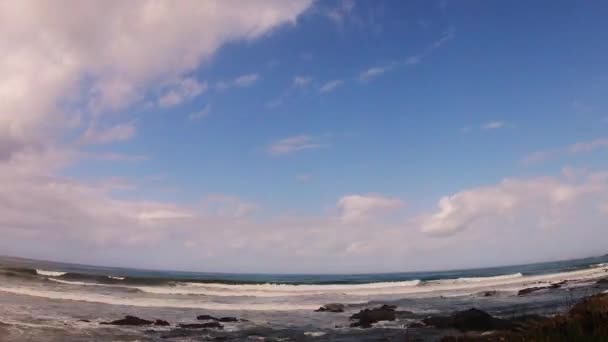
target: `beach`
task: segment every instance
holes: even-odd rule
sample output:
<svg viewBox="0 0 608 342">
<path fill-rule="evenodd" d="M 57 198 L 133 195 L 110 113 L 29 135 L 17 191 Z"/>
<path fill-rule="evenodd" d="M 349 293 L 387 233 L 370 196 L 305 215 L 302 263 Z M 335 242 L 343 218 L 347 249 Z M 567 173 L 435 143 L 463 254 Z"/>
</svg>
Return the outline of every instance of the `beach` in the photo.
<svg viewBox="0 0 608 342">
<path fill-rule="evenodd" d="M 475 308 L 499 318 L 507 319 L 524 315 L 539 315 L 550 316 L 565 312 L 575 303 L 586 297 L 608 290 L 608 285 L 601 280 L 608 276 L 608 258 L 602 257 L 550 263 L 456 271 L 352 275 L 247 275 L 137 270 L 57 263 L 16 258 L 2 257 L 0 264 L 0 293 L 2 341 L 103 341 L 218 340 L 282 340 L 349 341 L 414 338 L 425 341 L 434 341 L 457 332 L 430 326 L 423 320 Z M 359 316 L 368 309 L 380 309 L 384 305 L 389 309 L 379 321 L 364 322 Z M 135 325 L 121 321 L 126 315 L 143 319 L 143 324 Z"/>
</svg>

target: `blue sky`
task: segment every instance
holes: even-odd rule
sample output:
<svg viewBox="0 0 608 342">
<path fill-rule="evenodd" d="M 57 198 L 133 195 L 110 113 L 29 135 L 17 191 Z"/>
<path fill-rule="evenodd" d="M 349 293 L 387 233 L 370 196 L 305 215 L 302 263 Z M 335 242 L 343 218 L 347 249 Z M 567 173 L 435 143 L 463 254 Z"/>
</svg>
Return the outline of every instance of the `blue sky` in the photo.
<svg viewBox="0 0 608 342">
<path fill-rule="evenodd" d="M 176 254 L 171 262 L 142 263 L 135 255 L 108 256 L 54 255 L 51 251 L 33 256 L 100 263 L 187 269 L 209 269 L 183 260 L 178 246 L 189 245 L 201 231 L 214 230 L 202 218 L 220 217 L 218 227 L 256 239 L 261 235 L 291 230 L 278 220 L 297 217 L 295 227 L 312 220 L 329 231 L 355 229 L 362 239 L 371 231 L 399 233 L 399 238 L 437 232 L 451 237 L 423 237 L 426 254 L 443 245 L 453 246 L 427 263 L 383 263 L 382 240 L 364 253 L 377 261 L 355 266 L 362 254 L 350 258 L 347 251 L 364 242 L 339 240 L 322 250 L 327 259 L 341 255 L 334 268 L 323 270 L 323 262 L 302 256 L 285 255 L 292 265 L 273 265 L 274 255 L 260 256 L 260 264 L 247 266 L 235 260 L 224 265 L 230 271 L 281 271 L 296 264 L 301 271 L 403 270 L 445 267 L 477 266 L 470 253 L 460 251 L 458 238 L 472 242 L 487 225 L 539 229 L 543 224 L 525 219 L 530 211 L 560 212 L 549 199 L 546 208 L 537 208 L 524 189 L 504 190 L 509 200 L 489 209 L 472 198 L 511 179 L 526 183 L 535 192 L 538 182 L 556 188 L 543 188 L 551 199 L 554 193 L 585 193 L 567 205 L 572 212 L 553 232 L 542 231 L 548 245 L 535 251 L 492 260 L 497 264 L 586 255 L 601 248 L 559 250 L 553 237 L 586 211 L 577 209 L 592 201 L 603 201 L 605 183 L 596 181 L 606 167 L 608 115 L 605 91 L 608 80 L 606 35 L 608 6 L 602 2 L 542 1 L 533 3 L 486 1 L 300 1 L 288 2 L 254 1 L 235 23 L 213 19 L 240 13 L 237 4 L 228 2 L 215 14 L 196 8 L 191 18 L 179 9 L 158 9 L 168 23 L 136 30 L 126 24 L 109 33 L 83 21 L 61 27 L 49 13 L 52 41 L 65 43 L 50 47 L 39 41 L 39 28 L 24 14 L 6 26 L 24 28 L 31 35 L 6 47 L 40 56 L 49 49 L 60 57 L 41 62 L 34 59 L 28 70 L 58 67 L 57 77 L 42 85 L 28 78 L 28 91 L 45 94 L 47 84 L 60 91 L 42 97 L 40 106 L 27 109 L 34 119 L 22 121 L 4 107 L 8 130 L 4 133 L 7 166 L 25 159 L 19 153 L 33 153 L 36 161 L 54 152 L 47 175 L 103 197 L 92 204 L 116 211 L 119 205 L 138 208 L 153 203 L 196 222 L 165 223 L 185 226 L 177 233 L 163 226 L 152 244 Z M 107 218 L 88 211 L 84 222 L 100 228 L 106 238 L 85 243 L 103 251 L 105 242 L 120 238 L 106 231 L 129 229 L 133 222 Z M 104 9 L 101 24 L 120 18 L 121 12 L 147 13 L 143 0 L 126 9 Z M 16 234 L 9 252 L 30 256 L 35 244 L 24 234 Z M 446 196 L 456 202 L 464 192 L 466 201 L 443 213 L 439 200 Z M 34 223 L 8 223 L 11 231 L 40 230 Z M 103 37 L 117 45 L 83 43 L 87 35 Z M 603 219 L 600 209 L 585 236 L 589 238 Z M 34 212 L 45 203 L 34 203 L 19 212 Z M 70 235 L 54 246 L 85 238 Z M 240 212 L 226 218 L 224 204 Z M 259 256 L 242 246 L 235 254 Z M 36 133 L 36 139 L 19 133 L 15 127 Z M 70 35 L 74 26 L 83 30 L 83 38 Z M 71 230 L 57 223 L 57 231 Z M 88 9 L 75 8 L 85 17 Z M 247 224 L 240 211 L 247 209 Z M 134 235 L 147 234 L 133 227 Z M 241 232 L 242 225 L 256 227 Z M 18 84 L 7 82 L 4 90 Z M 123 38 L 130 46 L 119 45 Z"/>
<path fill-rule="evenodd" d="M 357 3 L 336 22 L 321 12 L 341 7 L 342 3 L 319 3 L 301 16 L 295 26 L 285 26 L 254 42 L 230 44 L 218 50 L 211 60 L 190 74 L 195 78 L 212 84 L 252 73 L 260 76 L 250 87 L 220 91 L 210 90 L 182 106 L 138 111 L 133 120 L 138 120 L 137 137 L 117 148 L 149 158 L 145 162 L 127 165 L 111 165 L 99 171 L 99 177 L 115 172 L 135 177 L 158 169 L 176 189 L 177 194 L 157 194 L 174 200 L 195 199 L 203 192 L 228 193 L 264 202 L 270 208 L 318 211 L 333 204 L 334 199 L 344 193 L 376 192 L 432 200 L 446 192 L 496 181 L 505 176 L 532 175 L 547 171 L 544 166 L 524 167 L 518 163 L 526 154 L 600 136 L 605 133 L 603 87 L 606 82 L 604 27 L 605 6 L 582 8 L 570 2 L 537 5 L 473 1 L 459 4 L 435 2 L 401 3 Z M 303 151 L 279 158 L 269 157 L 265 151 L 274 141 L 297 135 L 310 135 L 323 140 L 324 148 Z M 368 81 L 359 81 L 361 72 L 422 54 L 444 37 L 450 37 L 417 65 L 397 67 Z M 73 175 L 96 175 L 99 165 L 78 165 Z M 319 93 L 320 86 L 335 79 L 345 83 L 329 93 Z M 210 106 L 207 117 L 193 122 L 187 117 Z M 293 79 L 298 76 L 311 79 L 307 86 L 293 87 Z M 493 121 L 505 124 L 495 130 L 479 128 Z M 308 173 L 312 180 L 301 185 L 296 178 Z"/>
</svg>

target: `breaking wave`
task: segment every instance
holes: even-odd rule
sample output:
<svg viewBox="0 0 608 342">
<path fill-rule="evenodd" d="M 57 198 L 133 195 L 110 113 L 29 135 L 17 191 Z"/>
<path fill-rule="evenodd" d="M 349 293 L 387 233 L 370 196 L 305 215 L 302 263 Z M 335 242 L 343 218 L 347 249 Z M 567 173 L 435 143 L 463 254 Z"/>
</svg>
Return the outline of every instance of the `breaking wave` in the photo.
<svg viewBox="0 0 608 342">
<path fill-rule="evenodd" d="M 35 270 L 38 275 L 40 275 L 52 277 L 59 277 L 64 275 L 68 272 L 66 272 L 50 271 L 38 269 Z"/>
</svg>

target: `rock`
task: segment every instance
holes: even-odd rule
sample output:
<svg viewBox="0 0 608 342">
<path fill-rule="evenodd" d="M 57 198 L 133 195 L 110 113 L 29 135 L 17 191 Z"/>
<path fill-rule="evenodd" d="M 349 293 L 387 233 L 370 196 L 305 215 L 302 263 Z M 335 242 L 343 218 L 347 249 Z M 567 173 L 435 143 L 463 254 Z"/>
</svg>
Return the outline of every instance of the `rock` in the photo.
<svg viewBox="0 0 608 342">
<path fill-rule="evenodd" d="M 79 319 L 78 321 L 80 322 L 89 323 L 92 321 L 85 319 Z"/>
<path fill-rule="evenodd" d="M 396 319 L 395 306 L 388 305 L 384 305 L 378 308 L 369 309 L 365 309 L 356 314 L 353 315 L 349 318 L 352 320 L 359 320 L 351 324 L 351 327 L 355 327 L 368 328 L 374 323 L 381 321 L 393 321 Z"/>
<path fill-rule="evenodd" d="M 155 326 L 170 326 L 170 323 L 164 320 L 157 319 L 154 323 Z"/>
<path fill-rule="evenodd" d="M 214 329 L 223 329 L 223 325 L 217 322 L 210 322 L 206 323 L 202 323 L 184 324 L 178 324 L 178 327 L 186 329 L 205 329 L 209 328 Z"/>
<path fill-rule="evenodd" d="M 406 326 L 409 328 L 421 328 L 427 326 L 424 323 L 420 322 L 413 322 L 409 324 Z"/>
<path fill-rule="evenodd" d="M 222 322 L 238 322 L 239 320 L 237 318 L 233 317 L 222 317 L 217 321 Z"/>
<path fill-rule="evenodd" d="M 497 293 L 497 291 L 486 291 L 481 293 L 481 295 L 484 297 L 488 297 L 495 296 Z"/>
<path fill-rule="evenodd" d="M 608 278 L 603 278 L 598 280 L 597 279 L 596 284 L 601 285 L 608 285 Z"/>
<path fill-rule="evenodd" d="M 154 322 L 136 317 L 134 316 L 127 315 L 122 319 L 109 322 L 103 322 L 99 324 L 114 325 L 126 325 L 135 326 L 152 325 Z"/>
<path fill-rule="evenodd" d="M 217 321 L 218 319 L 218 318 L 208 315 L 199 315 L 198 317 L 197 315 L 197 320 L 210 320 Z"/>
<path fill-rule="evenodd" d="M 568 282 L 566 281 L 561 281 L 561 282 L 550 284 L 552 285 L 546 286 L 541 286 L 526 288 L 519 291 L 518 292 L 518 296 L 527 295 L 527 294 L 542 290 L 549 289 L 554 289 L 559 288 L 564 284 Z"/>
<path fill-rule="evenodd" d="M 345 308 L 344 304 L 336 303 L 331 303 L 323 306 L 316 310 L 314 311 L 317 312 L 328 312 L 339 313 L 344 312 L 344 308 Z"/>
<path fill-rule="evenodd" d="M 401 318 L 413 318 L 418 316 L 414 313 L 415 312 L 405 310 L 401 311 L 395 311 L 396 317 Z"/>
<path fill-rule="evenodd" d="M 548 288 L 547 286 L 545 287 L 532 287 L 523 289 L 519 291 L 517 295 L 520 296 L 526 295 L 537 291 L 543 290 Z"/>
<path fill-rule="evenodd" d="M 443 329 L 453 328 L 462 331 L 486 331 L 512 328 L 512 323 L 504 320 L 495 318 L 483 311 L 473 308 L 468 310 L 456 312 L 449 316 L 437 316 L 425 318 L 423 321 L 424 324 Z"/>
</svg>

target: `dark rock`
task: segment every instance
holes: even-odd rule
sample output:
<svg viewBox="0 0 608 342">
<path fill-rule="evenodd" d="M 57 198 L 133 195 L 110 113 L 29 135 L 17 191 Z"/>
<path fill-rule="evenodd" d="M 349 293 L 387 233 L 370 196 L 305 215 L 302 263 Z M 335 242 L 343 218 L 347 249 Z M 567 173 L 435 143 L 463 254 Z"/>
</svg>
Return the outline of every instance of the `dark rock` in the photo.
<svg viewBox="0 0 608 342">
<path fill-rule="evenodd" d="M 597 280 L 596 284 L 603 285 L 608 285 L 608 278 L 604 278 Z"/>
<path fill-rule="evenodd" d="M 453 328 L 463 331 L 488 331 L 493 330 L 508 329 L 512 327 L 512 323 L 505 320 L 495 318 L 483 311 L 473 308 L 468 310 L 456 312 L 449 316 L 436 316 L 425 318 L 423 321 L 424 324 L 443 329 Z"/>
<path fill-rule="evenodd" d="M 219 322 L 237 322 L 240 321 L 236 318 L 234 317 L 221 317 L 220 319 L 219 317 Z"/>
<path fill-rule="evenodd" d="M 127 315 L 122 319 L 109 322 L 103 322 L 99 324 L 114 325 L 124 325 L 137 326 L 150 325 L 154 323 L 154 322 L 136 317 L 134 316 Z"/>
<path fill-rule="evenodd" d="M 413 318 L 418 316 L 414 313 L 415 312 L 405 310 L 401 310 L 403 311 L 395 311 L 396 317 L 401 318 Z"/>
<path fill-rule="evenodd" d="M 488 297 L 495 296 L 497 293 L 497 291 L 484 291 L 486 292 L 482 292 L 482 296 L 484 297 Z"/>
<path fill-rule="evenodd" d="M 212 320 L 217 321 L 218 319 L 218 318 L 208 315 L 199 315 L 198 317 L 197 315 L 197 320 Z"/>
<path fill-rule="evenodd" d="M 92 321 L 85 319 L 79 319 L 78 321 L 80 322 L 89 323 Z"/>
<path fill-rule="evenodd" d="M 541 286 L 526 288 L 519 291 L 518 292 L 518 296 L 526 295 L 537 291 L 548 289 L 555 289 L 559 288 L 568 281 L 561 281 L 561 282 L 550 284 L 552 285 L 546 286 Z"/>
<path fill-rule="evenodd" d="M 427 326 L 424 323 L 420 322 L 413 322 L 409 324 L 406 326 L 409 328 L 421 328 Z"/>
<path fill-rule="evenodd" d="M 344 308 L 345 308 L 344 304 L 336 303 L 331 303 L 323 306 L 316 310 L 314 311 L 317 312 L 328 312 L 339 313 L 344 312 Z"/>
<path fill-rule="evenodd" d="M 184 324 L 178 324 L 178 327 L 186 329 L 209 329 L 207 328 L 216 329 L 223 329 L 223 325 L 217 322 L 210 322 L 206 323 L 202 323 Z"/>
<path fill-rule="evenodd" d="M 356 314 L 353 315 L 349 318 L 352 320 L 359 320 L 351 324 L 351 327 L 355 327 L 368 328 L 374 323 L 381 321 L 393 321 L 396 319 L 395 306 L 388 305 L 384 305 L 378 308 L 369 309 L 365 309 Z"/>
<path fill-rule="evenodd" d="M 164 320 L 157 319 L 154 323 L 155 326 L 170 326 L 170 323 Z"/>
<path fill-rule="evenodd" d="M 519 291 L 518 292 L 518 296 L 522 296 L 525 295 L 538 291 L 543 290 L 549 288 L 547 287 L 529 287 L 531 288 L 526 288 Z"/>
</svg>

